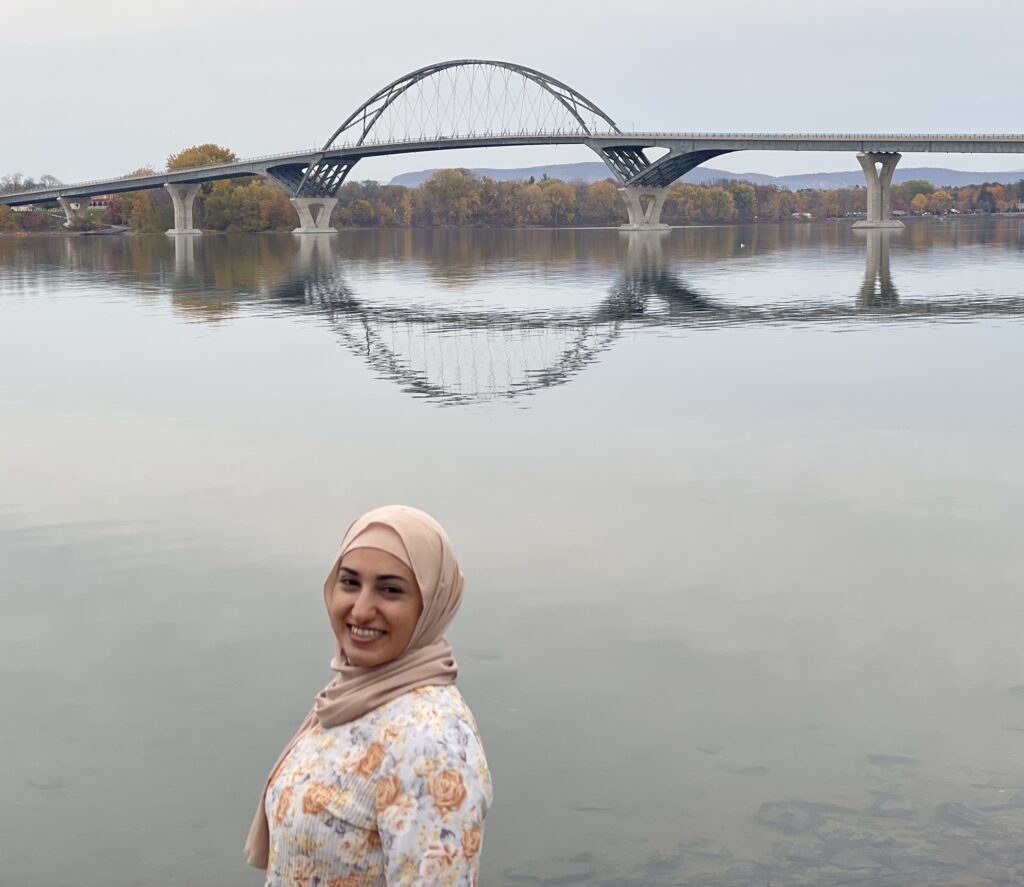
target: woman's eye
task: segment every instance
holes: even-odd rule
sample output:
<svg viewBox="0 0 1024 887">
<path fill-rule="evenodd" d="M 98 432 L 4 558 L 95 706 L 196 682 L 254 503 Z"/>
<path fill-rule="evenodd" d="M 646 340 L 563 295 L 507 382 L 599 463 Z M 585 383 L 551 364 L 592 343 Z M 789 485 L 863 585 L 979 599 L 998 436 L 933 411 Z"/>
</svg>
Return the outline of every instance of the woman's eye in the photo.
<svg viewBox="0 0 1024 887">
<path fill-rule="evenodd" d="M 393 587 L 386 587 L 382 590 L 386 593 L 390 595 L 399 595 L 403 593 L 401 588 Z"/>
<path fill-rule="evenodd" d="M 339 580 L 341 585 L 345 588 L 353 588 L 358 587 L 358 583 L 353 579 L 349 577 L 343 577 Z"/>
</svg>

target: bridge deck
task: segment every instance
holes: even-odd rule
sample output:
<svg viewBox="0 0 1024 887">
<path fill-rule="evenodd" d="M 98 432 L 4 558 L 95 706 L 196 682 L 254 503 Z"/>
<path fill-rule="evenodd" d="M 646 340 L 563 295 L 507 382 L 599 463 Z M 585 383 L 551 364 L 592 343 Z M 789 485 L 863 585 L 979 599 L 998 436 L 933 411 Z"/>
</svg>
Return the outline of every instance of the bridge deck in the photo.
<svg viewBox="0 0 1024 887">
<path fill-rule="evenodd" d="M 0 195 L 0 204 L 15 206 L 55 200 L 59 197 L 72 198 L 157 188 L 170 183 L 203 182 L 252 175 L 264 175 L 275 167 L 304 165 L 326 160 L 469 148 L 527 145 L 584 144 L 595 149 L 625 146 L 666 148 L 675 152 L 708 151 L 728 152 L 748 150 L 773 151 L 832 151 L 920 153 L 1024 153 L 1024 134 L 931 134 L 863 133 L 834 134 L 633 132 L 588 135 L 579 133 L 498 133 L 445 138 L 369 143 L 357 146 L 336 146 L 327 151 L 306 150 L 143 176 L 124 176 L 68 184 L 53 188 L 11 193 Z"/>
</svg>

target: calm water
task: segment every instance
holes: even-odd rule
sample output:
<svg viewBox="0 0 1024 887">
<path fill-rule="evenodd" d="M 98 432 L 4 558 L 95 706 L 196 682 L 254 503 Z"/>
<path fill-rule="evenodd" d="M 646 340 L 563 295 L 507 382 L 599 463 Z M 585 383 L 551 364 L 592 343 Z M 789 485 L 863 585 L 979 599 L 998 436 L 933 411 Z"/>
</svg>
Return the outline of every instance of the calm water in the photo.
<svg viewBox="0 0 1024 887">
<path fill-rule="evenodd" d="M 468 578 L 466 603 L 451 636 L 494 773 L 496 798 L 484 847 L 483 884 L 1024 884 L 1024 560 L 1019 539 L 1024 513 L 1024 227 L 1011 220 L 916 221 L 902 234 L 859 236 L 844 224 L 698 228 L 641 236 L 610 231 L 348 232 L 324 239 L 272 236 L 0 238 L 0 748 L 0 885 L 258 885 L 240 849 L 266 771 L 328 673 L 332 645 L 320 589 L 347 520 L 373 505 L 399 500 L 429 509 L 450 529 Z"/>
</svg>

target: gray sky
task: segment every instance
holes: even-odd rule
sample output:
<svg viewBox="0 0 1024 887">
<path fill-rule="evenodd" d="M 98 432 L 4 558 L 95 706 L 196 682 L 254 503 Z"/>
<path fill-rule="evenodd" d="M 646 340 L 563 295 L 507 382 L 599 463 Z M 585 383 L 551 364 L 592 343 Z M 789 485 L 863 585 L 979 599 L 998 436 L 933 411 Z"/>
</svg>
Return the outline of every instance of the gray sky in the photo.
<svg viewBox="0 0 1024 887">
<path fill-rule="evenodd" d="M 858 0 L 717 0 L 707 3 L 661 0 L 614 4 L 603 0 L 518 0 L 506 3 L 458 0 L 311 3 L 261 0 L 47 0 L 0 0 L 4 74 L 0 102 L 0 173 L 53 174 L 68 182 L 121 174 L 144 165 L 162 168 L 169 154 L 196 143 L 216 141 L 244 157 L 321 145 L 347 114 L 385 83 L 429 62 L 460 57 L 497 58 L 526 64 L 564 80 L 601 106 L 622 128 L 667 131 L 727 131 L 1024 132 L 1024 115 L 1019 94 L 1024 4 L 1007 0 Z M 400 172 L 438 166 L 520 166 L 598 159 L 582 146 L 438 153 L 360 162 L 353 177 L 386 180 Z M 716 168 L 777 174 L 857 169 L 854 155 L 762 152 L 728 155 L 711 162 Z M 935 155 L 906 155 L 902 164 L 985 170 L 1024 169 L 1024 155 Z"/>
</svg>

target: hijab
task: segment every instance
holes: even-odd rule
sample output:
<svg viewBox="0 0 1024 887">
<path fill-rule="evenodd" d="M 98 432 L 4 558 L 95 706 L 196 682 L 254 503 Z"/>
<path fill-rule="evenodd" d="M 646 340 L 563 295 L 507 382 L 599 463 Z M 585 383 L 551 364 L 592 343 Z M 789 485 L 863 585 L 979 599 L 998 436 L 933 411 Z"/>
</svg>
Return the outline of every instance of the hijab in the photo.
<svg viewBox="0 0 1024 887">
<path fill-rule="evenodd" d="M 400 559 L 414 574 L 422 594 L 423 608 L 407 647 L 397 659 L 372 668 L 349 665 L 338 640 L 331 667 L 337 674 L 317 695 L 312 709 L 278 758 L 268 778 L 244 848 L 250 865 L 266 869 L 269 852 L 269 826 L 265 811 L 266 793 L 290 751 L 316 723 L 325 729 L 350 722 L 385 703 L 421 686 L 454 684 L 458 669 L 449 644 L 442 638 L 461 604 L 464 580 L 446 532 L 430 515 L 408 506 L 385 506 L 364 514 L 349 526 L 324 585 L 324 600 L 328 607 L 343 556 L 355 548 L 376 548 Z"/>
</svg>

